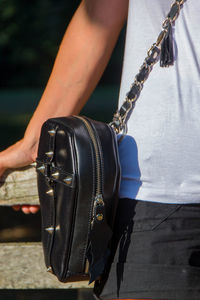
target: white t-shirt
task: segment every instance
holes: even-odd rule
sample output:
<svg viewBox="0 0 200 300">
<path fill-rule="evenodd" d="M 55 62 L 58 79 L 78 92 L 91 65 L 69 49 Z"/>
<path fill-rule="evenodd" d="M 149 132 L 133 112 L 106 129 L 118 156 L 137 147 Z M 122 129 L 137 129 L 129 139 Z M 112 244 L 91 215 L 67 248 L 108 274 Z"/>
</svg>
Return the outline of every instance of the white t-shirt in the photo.
<svg viewBox="0 0 200 300">
<path fill-rule="evenodd" d="M 128 123 L 128 134 L 119 146 L 122 170 L 122 181 L 120 191 L 120 197 L 126 197 L 141 200 L 169 203 L 200 203 L 200 0 L 186 0 L 175 25 L 174 32 L 174 39 L 175 61 L 174 65 L 168 68 L 161 68 L 158 61 L 146 82 Z M 147 50 L 156 40 L 161 28 L 161 24 L 169 11 L 172 0 L 130 0 L 125 53 L 119 101 L 120 106 L 147 54 Z"/>
</svg>

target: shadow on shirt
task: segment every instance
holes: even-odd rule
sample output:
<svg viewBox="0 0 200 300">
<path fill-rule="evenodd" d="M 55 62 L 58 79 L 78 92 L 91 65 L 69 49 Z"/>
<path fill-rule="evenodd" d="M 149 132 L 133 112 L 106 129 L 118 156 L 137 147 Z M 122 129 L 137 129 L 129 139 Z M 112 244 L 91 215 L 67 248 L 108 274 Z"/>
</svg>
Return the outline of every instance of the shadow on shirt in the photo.
<svg viewBox="0 0 200 300">
<path fill-rule="evenodd" d="M 138 150 L 137 145 L 133 137 L 128 135 L 126 135 L 119 144 L 119 155 L 121 167 L 121 172 L 122 176 L 121 180 L 119 196 L 121 198 L 128 198 L 135 199 L 135 198 L 142 183 L 140 179 L 141 178 L 141 174 L 138 161 Z"/>
</svg>

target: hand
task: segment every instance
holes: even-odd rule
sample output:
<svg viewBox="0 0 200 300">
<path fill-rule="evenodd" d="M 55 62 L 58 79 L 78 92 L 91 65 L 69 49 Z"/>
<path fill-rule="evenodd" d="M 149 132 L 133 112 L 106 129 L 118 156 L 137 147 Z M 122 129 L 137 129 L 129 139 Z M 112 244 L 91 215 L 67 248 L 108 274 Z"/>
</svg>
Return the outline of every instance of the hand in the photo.
<svg viewBox="0 0 200 300">
<path fill-rule="evenodd" d="M 25 143 L 24 139 L 22 139 L 15 144 L 9 147 L 5 150 L 1 152 L 0 153 L 0 178 L 6 170 L 7 169 L 18 168 L 23 167 L 29 165 L 34 162 L 36 158 L 37 148 L 37 143 L 36 143 L 30 147 Z M 21 209 L 25 214 L 34 213 L 35 213 L 39 210 L 39 206 L 37 205 L 17 205 L 12 208 L 17 211 Z"/>
<path fill-rule="evenodd" d="M 21 206 L 19 205 L 15 205 L 14 207 L 13 205 L 13 209 L 16 211 L 18 211 L 22 210 L 25 214 L 28 214 L 33 213 L 34 214 L 39 210 L 40 206 L 38 205 L 25 205 Z"/>
</svg>

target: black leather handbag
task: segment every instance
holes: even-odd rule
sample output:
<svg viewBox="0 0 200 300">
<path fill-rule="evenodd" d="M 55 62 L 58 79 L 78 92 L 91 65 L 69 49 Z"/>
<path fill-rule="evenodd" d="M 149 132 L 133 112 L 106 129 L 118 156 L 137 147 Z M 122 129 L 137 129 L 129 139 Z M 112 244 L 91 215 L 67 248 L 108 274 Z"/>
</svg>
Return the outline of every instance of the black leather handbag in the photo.
<svg viewBox="0 0 200 300">
<path fill-rule="evenodd" d="M 112 234 L 112 230 L 117 203 L 118 190 L 120 179 L 120 168 L 117 145 L 116 135 L 113 129 L 107 124 L 89 119 L 85 117 L 72 116 L 68 117 L 50 119 L 44 123 L 42 128 L 37 160 L 38 182 L 38 188 L 41 207 L 42 223 L 42 238 L 45 261 L 48 271 L 52 271 L 56 275 L 60 281 L 75 281 L 88 279 L 88 270 L 90 274 L 90 281 L 95 280 L 102 272 L 106 261 L 109 255 L 109 245 Z"/>
<path fill-rule="evenodd" d="M 112 123 L 107 124 L 79 116 L 74 116 L 50 119 L 46 121 L 42 127 L 37 160 L 38 189 L 41 207 L 42 223 L 42 240 L 45 262 L 48 271 L 53 272 L 61 282 L 84 280 L 89 279 L 91 283 L 104 272 L 110 253 L 112 233 L 115 217 L 120 179 L 120 166 L 118 154 L 117 135 L 121 133 L 121 138 L 126 132 L 126 124 L 145 81 L 153 67 L 160 57 L 162 66 L 168 66 L 173 63 L 172 34 L 172 24 L 178 16 L 184 0 L 176 0 L 172 6 L 156 42 L 150 48 L 138 74 L 120 109 L 115 113 Z"/>
</svg>

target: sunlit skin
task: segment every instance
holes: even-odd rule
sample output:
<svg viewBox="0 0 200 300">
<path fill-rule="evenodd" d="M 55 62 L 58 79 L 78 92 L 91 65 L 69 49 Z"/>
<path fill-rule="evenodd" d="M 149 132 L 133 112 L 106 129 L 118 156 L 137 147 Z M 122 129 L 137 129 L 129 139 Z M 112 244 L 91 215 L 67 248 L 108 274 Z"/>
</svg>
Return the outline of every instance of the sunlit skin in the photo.
<svg viewBox="0 0 200 300">
<path fill-rule="evenodd" d="M 39 104 L 28 125 L 23 138 L 16 143 L 0 153 L 0 177 L 4 173 L 6 169 L 19 168 L 30 164 L 36 160 L 38 145 L 41 126 L 48 118 L 78 114 L 87 101 L 101 77 L 109 60 L 121 30 L 127 17 L 128 7 L 128 0 L 84 0 L 80 4 L 67 29 L 60 46 L 54 65 L 53 69 Z M 17 211 L 21 209 L 24 213 L 35 213 L 39 210 L 39 206 L 23 205 L 22 207 L 18 206 L 12 207 Z"/>
</svg>

